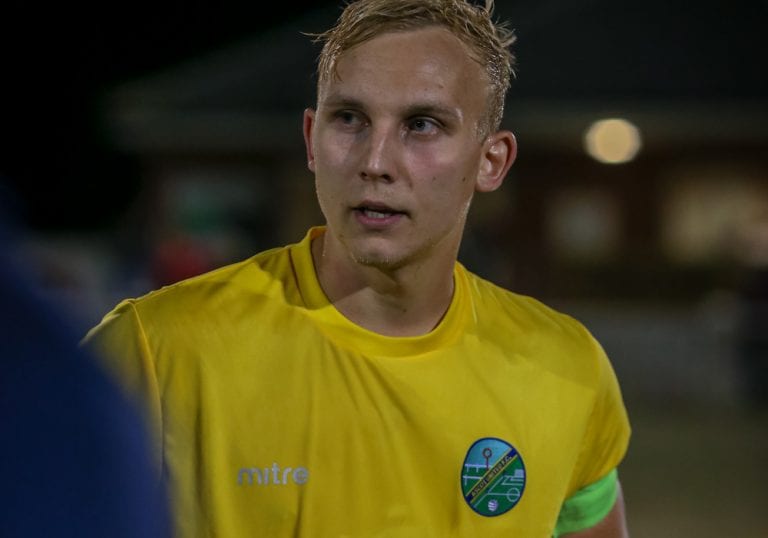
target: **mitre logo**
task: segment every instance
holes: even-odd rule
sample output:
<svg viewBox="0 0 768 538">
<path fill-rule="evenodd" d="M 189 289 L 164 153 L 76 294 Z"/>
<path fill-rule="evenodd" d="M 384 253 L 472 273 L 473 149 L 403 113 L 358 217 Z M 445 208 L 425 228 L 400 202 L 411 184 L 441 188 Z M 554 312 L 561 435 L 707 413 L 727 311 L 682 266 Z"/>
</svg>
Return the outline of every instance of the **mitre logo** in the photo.
<svg viewBox="0 0 768 538">
<path fill-rule="evenodd" d="M 237 479 L 237 484 L 249 486 L 286 485 L 292 484 L 299 485 L 303 485 L 307 483 L 309 479 L 309 469 L 300 466 L 295 468 L 289 467 L 282 468 L 276 462 L 270 466 L 264 467 L 243 467 L 238 470 Z"/>
</svg>

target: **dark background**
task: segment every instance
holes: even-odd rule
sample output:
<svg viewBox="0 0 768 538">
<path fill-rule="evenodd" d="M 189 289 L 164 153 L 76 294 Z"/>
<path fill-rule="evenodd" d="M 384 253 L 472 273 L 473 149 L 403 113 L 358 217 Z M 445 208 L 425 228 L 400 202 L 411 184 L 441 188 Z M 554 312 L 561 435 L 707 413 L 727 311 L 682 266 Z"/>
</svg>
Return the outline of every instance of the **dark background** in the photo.
<svg viewBox="0 0 768 538">
<path fill-rule="evenodd" d="M 2 93 L 0 104 L 4 140 L 0 146 L 0 172 L 10 187 L 13 208 L 32 229 L 86 229 L 109 225 L 136 192 L 134 160 L 117 152 L 104 136 L 98 105 L 105 92 L 118 84 L 171 66 L 178 62 L 227 45 L 293 18 L 303 11 L 325 7 L 335 9 L 339 2 L 312 2 L 266 3 L 250 1 L 168 3 L 143 0 L 98 6 L 14 2 L 4 9 L 0 31 L 2 35 Z M 561 100 L 642 99 L 646 101 L 698 100 L 713 103 L 765 101 L 768 93 L 764 63 L 763 25 L 768 19 L 765 1 L 695 2 L 650 0 L 644 2 L 498 1 L 497 14 L 509 21 L 518 34 L 519 75 L 510 96 Z"/>
<path fill-rule="evenodd" d="M 290 19 L 302 11 L 331 3 L 303 1 L 285 3 L 244 1 L 222 2 L 154 2 L 140 0 L 103 5 L 13 2 L 4 11 L 0 25 L 2 44 L 2 75 L 0 109 L 3 137 L 0 152 L 0 174 L 6 182 L 6 194 L 10 208 L 25 225 L 35 230 L 80 230 L 110 226 L 136 193 L 135 160 L 115 150 L 104 135 L 100 106 L 101 99 L 108 90 L 123 82 L 166 68 L 186 59 L 220 48 Z"/>
</svg>

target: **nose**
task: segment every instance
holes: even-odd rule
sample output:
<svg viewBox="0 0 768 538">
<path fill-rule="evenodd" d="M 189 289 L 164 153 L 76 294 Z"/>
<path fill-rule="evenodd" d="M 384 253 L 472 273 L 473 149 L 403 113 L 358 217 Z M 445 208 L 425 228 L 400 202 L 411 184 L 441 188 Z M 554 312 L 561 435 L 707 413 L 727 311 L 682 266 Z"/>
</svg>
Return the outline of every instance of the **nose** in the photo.
<svg viewBox="0 0 768 538">
<path fill-rule="evenodd" d="M 397 134 L 395 129 L 385 125 L 380 125 L 377 127 L 371 128 L 364 147 L 364 154 L 361 162 L 360 177 L 364 180 L 379 180 L 389 182 L 393 181 L 395 176 L 394 172 L 395 154 L 397 143 Z"/>
</svg>

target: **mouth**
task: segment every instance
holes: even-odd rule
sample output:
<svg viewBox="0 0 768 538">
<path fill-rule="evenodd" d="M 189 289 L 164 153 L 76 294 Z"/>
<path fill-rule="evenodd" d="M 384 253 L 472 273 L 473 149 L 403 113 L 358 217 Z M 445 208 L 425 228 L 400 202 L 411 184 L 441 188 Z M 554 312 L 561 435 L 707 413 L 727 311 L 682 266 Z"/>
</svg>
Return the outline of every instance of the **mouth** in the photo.
<svg viewBox="0 0 768 538">
<path fill-rule="evenodd" d="M 393 208 L 384 204 L 368 202 L 364 202 L 359 205 L 352 208 L 359 222 L 367 227 L 379 228 L 383 226 L 387 227 L 393 225 L 399 221 L 402 217 L 407 216 L 407 212 Z"/>
<path fill-rule="evenodd" d="M 400 215 L 404 215 L 407 213 L 382 204 L 368 203 L 367 202 L 353 208 L 354 211 L 367 218 L 372 219 L 385 219 Z"/>
</svg>

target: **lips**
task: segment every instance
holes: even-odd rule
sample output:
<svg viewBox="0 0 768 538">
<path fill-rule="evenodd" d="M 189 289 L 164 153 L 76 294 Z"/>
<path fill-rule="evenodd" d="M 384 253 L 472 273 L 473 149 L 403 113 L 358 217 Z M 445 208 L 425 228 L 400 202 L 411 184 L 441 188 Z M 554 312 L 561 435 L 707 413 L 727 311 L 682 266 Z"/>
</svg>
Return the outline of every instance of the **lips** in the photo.
<svg viewBox="0 0 768 538">
<path fill-rule="evenodd" d="M 361 211 L 366 217 L 371 218 L 385 218 L 394 214 L 394 212 L 386 211 L 379 211 L 367 208 L 359 208 L 358 211 Z"/>
<path fill-rule="evenodd" d="M 358 221 L 365 226 L 377 229 L 394 225 L 407 213 L 405 212 L 380 203 L 365 202 L 353 208 Z"/>
<path fill-rule="evenodd" d="M 368 218 L 375 219 L 383 219 L 391 217 L 395 215 L 402 215 L 406 212 L 395 209 L 384 204 L 368 202 L 365 202 L 353 208 L 355 211 Z"/>
</svg>

